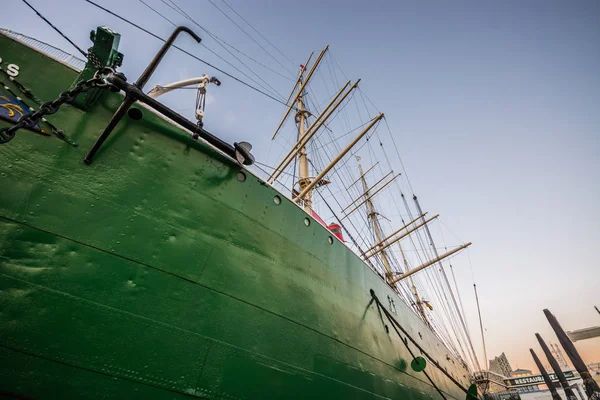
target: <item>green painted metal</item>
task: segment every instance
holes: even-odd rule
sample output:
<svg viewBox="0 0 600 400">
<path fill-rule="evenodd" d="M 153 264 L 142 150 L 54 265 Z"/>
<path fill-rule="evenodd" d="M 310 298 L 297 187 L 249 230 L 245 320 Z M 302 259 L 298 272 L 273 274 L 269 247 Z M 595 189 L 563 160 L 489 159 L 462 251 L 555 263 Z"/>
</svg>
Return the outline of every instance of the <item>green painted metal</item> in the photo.
<svg viewBox="0 0 600 400">
<path fill-rule="evenodd" d="M 87 51 L 95 57 L 95 62 L 88 60 L 84 68 L 72 84 L 75 85 L 78 81 L 91 79 L 97 71 L 99 66 L 113 67 L 122 65 L 123 55 L 117 51 L 120 41 L 120 34 L 117 33 L 106 27 L 98 27 L 96 31 L 90 31 L 90 39 L 94 45 Z M 81 94 L 73 103 L 74 106 L 84 110 L 89 110 L 101 95 L 101 89 L 92 89 L 91 91 Z"/>
<path fill-rule="evenodd" d="M 423 357 L 419 356 L 416 356 L 411 362 L 411 367 L 414 371 L 418 372 L 422 372 L 426 367 L 426 361 Z"/>
<path fill-rule="evenodd" d="M 105 91 L 89 113 L 67 105 L 50 118 L 81 144 L 77 149 L 57 139 L 21 130 L 9 144 L 0 147 L 0 391 L 36 398 L 155 398 L 260 399 L 264 398 L 423 399 L 441 398 L 423 374 L 407 368 L 412 359 L 398 336 L 389 332 L 368 291 L 372 288 L 380 298 L 397 295 L 354 254 L 319 223 L 303 224 L 308 214 L 257 177 L 146 109 L 142 121 L 124 119 L 88 167 L 82 160 L 121 101 L 122 95 Z M 71 84 L 78 73 L 30 48 L 0 35 L 1 58 L 20 66 L 19 80 L 45 101 L 52 99 Z M 449 372 L 467 387 L 468 371 L 402 301 L 397 298 L 394 316 Z M 427 371 L 447 398 L 464 399 L 465 395 L 434 367 Z M 235 178 L 240 171 L 248 177 L 242 181 Z"/>
<path fill-rule="evenodd" d="M 471 384 L 468 389 L 466 400 L 474 400 L 478 399 L 478 394 L 477 385 L 475 384 Z"/>
</svg>

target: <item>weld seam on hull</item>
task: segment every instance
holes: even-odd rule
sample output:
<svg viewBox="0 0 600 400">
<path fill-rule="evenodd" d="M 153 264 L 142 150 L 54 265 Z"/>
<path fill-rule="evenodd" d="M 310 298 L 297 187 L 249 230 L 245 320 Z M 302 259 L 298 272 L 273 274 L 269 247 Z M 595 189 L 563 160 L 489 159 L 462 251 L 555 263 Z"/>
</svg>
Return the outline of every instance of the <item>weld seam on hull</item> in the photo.
<svg viewBox="0 0 600 400">
<path fill-rule="evenodd" d="M 223 292 L 189 279 L 154 266 L 93 246 L 34 226 L 2 216 L 0 218 L 2 219 L 40 231 L 102 252 L 152 269 L 169 275 L 233 299 L 268 313 L 321 335 L 386 365 L 407 376 L 417 380 L 425 385 L 433 387 L 430 383 L 400 369 L 373 355 L 363 351 L 353 346 L 327 334 L 282 315 Z M 57 292 L 53 289 L 34 284 L 2 273 L 1 275 L 32 285 L 36 286 L 48 291 Z M 185 332 L 199 335 L 197 333 L 164 323 L 160 321 L 156 321 L 162 325 L 172 327 Z M 149 320 L 155 321 L 151 319 L 119 309 L 115 310 Z M 100 305 L 107 308 L 114 309 L 111 306 Z M 221 342 L 218 339 L 208 338 L 217 342 Z M 230 346 L 237 348 L 237 346 L 222 342 Z M 69 294 L 60 292 L 67 296 L 73 296 Z M 84 299 L 80 299 L 90 302 L 95 303 L 90 300 Z M 239 348 L 244 351 L 247 349 Z"/>
<path fill-rule="evenodd" d="M 249 352 L 249 350 L 191 331 L 181 328 L 159 321 L 102 304 L 86 299 L 39 285 L 8 275 L 0 273 L 1 276 L 27 284 L 49 292 L 53 292 L 66 297 L 71 297 L 97 307 L 108 309 L 117 313 L 126 314 L 132 317 L 141 319 L 176 330 L 204 338 L 217 345 L 222 345 L 240 350 L 244 352 Z M 129 378 L 123 375 L 115 375 L 95 369 L 85 367 L 55 358 L 51 358 L 43 355 L 30 352 L 23 348 L 17 348 L 0 342 L 0 346 L 11 350 L 49 361 L 99 374 L 113 378 L 121 379 L 140 384 L 166 390 L 170 392 L 183 394 L 193 397 L 202 397 L 193 395 L 176 389 L 151 383 L 146 380 L 142 381 Z M 322 374 L 314 371 L 309 371 L 282 361 L 257 353 L 253 353 L 260 357 L 268 360 L 270 359 L 282 364 L 311 375 L 319 376 L 353 388 L 360 391 L 383 398 L 378 394 L 327 375 Z M 196 389 L 201 378 L 206 360 L 210 351 L 210 344 L 204 356 L 202 371 L 200 371 L 196 385 Z M 409 374 L 408 375 L 427 385 L 432 386 L 427 382 L 425 382 Z M 453 398 L 451 395 L 444 391 L 444 393 Z"/>
<path fill-rule="evenodd" d="M 135 380 L 120 376 L 117 376 L 94 369 L 88 368 L 81 366 L 69 363 L 59 360 L 46 357 L 42 355 L 36 354 L 20 349 L 11 347 L 4 344 L 0 343 L 0 347 L 16 352 L 21 353 L 33 357 L 45 360 L 47 361 L 90 372 L 105 376 L 114 379 L 118 379 L 136 383 L 141 384 L 163 390 L 173 393 L 184 395 L 190 397 L 200 398 L 204 398 L 208 400 L 208 398 L 198 396 L 176 390 L 170 389 L 166 387 L 162 386 L 155 385 L 150 383 L 137 381 Z"/>
</svg>

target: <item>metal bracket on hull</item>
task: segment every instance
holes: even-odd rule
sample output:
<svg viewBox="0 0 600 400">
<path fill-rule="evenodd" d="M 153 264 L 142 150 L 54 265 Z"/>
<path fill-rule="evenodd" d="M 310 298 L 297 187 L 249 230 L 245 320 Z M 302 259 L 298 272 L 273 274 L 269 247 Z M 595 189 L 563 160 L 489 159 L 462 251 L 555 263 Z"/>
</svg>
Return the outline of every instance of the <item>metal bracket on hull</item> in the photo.
<svg viewBox="0 0 600 400">
<path fill-rule="evenodd" d="M 232 146 L 206 131 L 168 107 L 142 92 L 143 87 L 147 82 L 166 53 L 181 32 L 186 32 L 198 42 L 202 41 L 193 31 L 186 27 L 179 26 L 175 30 L 157 53 L 146 69 L 134 84 L 128 84 L 123 74 L 110 74 L 106 80 L 115 88 L 125 92 L 125 98 L 94 145 L 84 159 L 85 164 L 90 164 L 99 149 L 131 107 L 136 101 L 140 101 L 185 128 L 193 132 L 195 137 L 200 137 L 229 156 L 246 165 L 250 165 L 254 162 L 254 158 L 250 153 L 251 145 L 245 142 L 237 143 Z M 131 116 L 137 116 L 134 112 Z"/>
<path fill-rule="evenodd" d="M 96 31 L 91 31 L 90 38 L 93 44 L 88 50 L 88 60 L 84 68 L 76 79 L 73 85 L 82 80 L 86 80 L 90 79 L 95 75 L 97 71 L 105 67 L 115 68 L 121 65 L 123 60 L 123 54 L 118 52 L 118 48 L 120 39 L 120 34 L 106 27 L 98 27 Z M 101 88 L 95 88 L 88 92 L 80 95 L 70 104 L 85 111 L 89 110 L 96 102 L 102 92 Z"/>
</svg>

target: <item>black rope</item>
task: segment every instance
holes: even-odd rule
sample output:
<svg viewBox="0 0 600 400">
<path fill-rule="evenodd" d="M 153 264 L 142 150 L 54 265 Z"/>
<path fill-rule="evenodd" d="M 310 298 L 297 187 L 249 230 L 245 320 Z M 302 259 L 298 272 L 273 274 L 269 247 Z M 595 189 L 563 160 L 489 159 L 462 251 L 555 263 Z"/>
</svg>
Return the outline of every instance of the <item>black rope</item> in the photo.
<svg viewBox="0 0 600 400">
<path fill-rule="evenodd" d="M 87 53 L 85 52 L 70 39 L 64 34 L 55 26 L 47 19 L 42 15 L 29 3 L 25 0 L 21 0 L 30 8 L 44 21 L 58 33 L 73 46 L 85 57 L 87 58 Z"/>
<path fill-rule="evenodd" d="M 383 309 L 384 313 L 392 325 L 392 326 L 400 339 L 407 349 L 413 358 L 417 363 L 419 362 L 417 358 L 412 351 L 408 345 L 408 344 L 402 337 L 395 325 L 390 319 L 390 317 L 386 309 L 380 303 L 378 299 L 374 294 L 373 290 L 371 293 L 373 297 L 376 301 L 376 304 L 378 308 L 379 313 L 381 314 L 381 309 Z M 425 370 L 423 370 L 424 375 L 426 376 L 432 385 L 438 392 L 444 400 L 447 400 L 443 393 L 438 387 L 433 380 Z"/>
<path fill-rule="evenodd" d="M 424 355 L 447 377 L 463 391 L 468 395 L 469 395 L 468 389 L 467 389 L 459 382 L 453 377 L 434 359 L 412 338 L 408 333 L 389 313 L 386 308 L 382 306 L 380 301 L 371 288 L 371 295 L 378 305 L 380 305 L 389 321 L 391 322 L 393 326 L 396 325 L 406 336 L 420 351 Z"/>
<path fill-rule="evenodd" d="M 267 93 L 249 84 L 229 73 L 198 57 L 176 45 L 172 45 L 172 47 L 177 49 L 187 55 L 218 71 L 236 81 L 275 101 L 287 107 L 289 106 L 286 103 Z M 94 2 L 90 0 L 83 0 L 88 3 L 127 23 L 132 26 L 165 43 L 165 39 L 164 39 L 148 30 L 121 16 Z"/>
</svg>

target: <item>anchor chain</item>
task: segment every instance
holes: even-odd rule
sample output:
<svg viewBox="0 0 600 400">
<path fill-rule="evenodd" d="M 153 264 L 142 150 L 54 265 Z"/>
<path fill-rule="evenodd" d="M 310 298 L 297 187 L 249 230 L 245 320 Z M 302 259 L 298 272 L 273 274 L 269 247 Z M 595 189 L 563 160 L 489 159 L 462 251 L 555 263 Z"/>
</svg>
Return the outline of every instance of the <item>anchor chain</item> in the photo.
<svg viewBox="0 0 600 400">
<path fill-rule="evenodd" d="M 78 81 L 73 88 L 59 94 L 58 98 L 53 101 L 49 101 L 42 103 L 37 111 L 22 116 L 15 125 L 0 129 L 0 144 L 4 144 L 12 140 L 19 129 L 26 128 L 33 128 L 46 115 L 50 115 L 56 113 L 64 103 L 71 103 L 80 94 L 88 91 L 94 88 L 98 88 L 105 89 L 112 85 L 105 79 L 108 74 L 115 71 L 111 68 L 106 67 L 99 70 L 92 79 Z"/>
<path fill-rule="evenodd" d="M 52 133 L 60 139 L 68 143 L 74 147 L 79 146 L 64 134 L 64 132 L 45 118 L 41 118 L 42 123 L 43 122 L 51 129 Z M 43 102 L 35 97 L 32 92 L 17 81 L 13 78 L 9 77 L 11 82 L 17 86 L 20 91 L 24 93 L 26 97 L 34 101 L 39 107 Z M 19 101 L 28 108 L 31 113 L 35 112 L 35 109 L 32 107 L 23 99 L 1 80 L 0 81 L 0 85 Z M 0 72 L 6 73 L 0 66 Z M 51 135 L 44 131 L 41 132 L 49 136 Z"/>
</svg>

